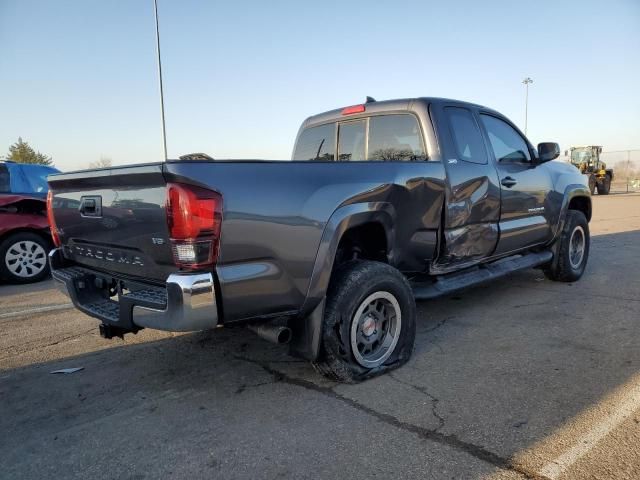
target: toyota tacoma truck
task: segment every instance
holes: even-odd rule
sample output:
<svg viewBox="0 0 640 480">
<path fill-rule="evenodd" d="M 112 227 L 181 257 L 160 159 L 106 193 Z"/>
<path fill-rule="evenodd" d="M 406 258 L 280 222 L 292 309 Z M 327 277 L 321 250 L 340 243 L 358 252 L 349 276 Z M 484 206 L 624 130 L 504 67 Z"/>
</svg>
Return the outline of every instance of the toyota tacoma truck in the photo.
<svg viewBox="0 0 640 480">
<path fill-rule="evenodd" d="M 49 176 L 48 214 L 57 248 L 49 255 L 52 274 L 79 310 L 99 320 L 101 333 L 106 339 L 147 328 L 175 331 L 193 331 L 242 325 L 275 342 L 288 343 L 291 353 L 310 360 L 320 372 L 341 381 L 354 382 L 402 365 L 412 354 L 416 325 L 416 301 L 434 298 L 526 268 L 541 268 L 549 279 L 567 282 L 579 280 L 586 267 L 590 242 L 591 196 L 583 177 L 572 165 L 551 161 L 560 155 L 557 143 L 540 143 L 535 148 L 508 118 L 489 108 L 456 100 L 425 98 L 379 101 L 368 98 L 368 102 L 308 117 L 299 129 L 291 161 L 214 160 L 203 154 L 177 160 Z"/>
</svg>

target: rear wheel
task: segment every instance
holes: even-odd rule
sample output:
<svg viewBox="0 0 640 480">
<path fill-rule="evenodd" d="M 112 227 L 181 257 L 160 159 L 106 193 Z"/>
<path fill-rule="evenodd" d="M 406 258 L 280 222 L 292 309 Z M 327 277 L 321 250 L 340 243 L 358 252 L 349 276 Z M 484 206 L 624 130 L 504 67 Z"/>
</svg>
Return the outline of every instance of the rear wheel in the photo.
<svg viewBox="0 0 640 480">
<path fill-rule="evenodd" d="M 588 181 L 588 187 L 590 191 L 591 195 L 592 195 L 595 193 L 596 189 L 596 185 L 597 183 L 594 175 L 590 175 Z"/>
<path fill-rule="evenodd" d="M 588 258 L 590 243 L 590 239 L 589 226 L 585 216 L 582 212 L 575 210 L 568 210 L 564 227 L 558 240 L 559 244 L 556 247 L 556 257 L 544 270 L 545 275 L 550 279 L 558 281 L 569 282 L 576 281 L 581 277 L 585 270 Z"/>
<path fill-rule="evenodd" d="M 599 195 L 605 195 L 609 194 L 610 190 L 611 182 L 611 177 L 607 175 L 602 180 L 597 186 L 597 190 Z"/>
<path fill-rule="evenodd" d="M 369 261 L 353 261 L 342 266 L 334 273 L 328 293 L 323 323 L 321 358 L 314 365 L 324 375 L 342 382 L 356 382 L 400 366 L 410 358 L 414 345 L 416 308 L 412 292 L 407 280 L 398 270 L 384 263 Z"/>
<path fill-rule="evenodd" d="M 29 232 L 20 232 L 11 235 L 4 240 L 0 245 L 0 276 L 9 281 L 15 283 L 28 283 L 40 281 L 49 275 L 49 268 L 47 258 L 47 254 L 50 248 L 48 242 L 39 235 Z"/>
</svg>

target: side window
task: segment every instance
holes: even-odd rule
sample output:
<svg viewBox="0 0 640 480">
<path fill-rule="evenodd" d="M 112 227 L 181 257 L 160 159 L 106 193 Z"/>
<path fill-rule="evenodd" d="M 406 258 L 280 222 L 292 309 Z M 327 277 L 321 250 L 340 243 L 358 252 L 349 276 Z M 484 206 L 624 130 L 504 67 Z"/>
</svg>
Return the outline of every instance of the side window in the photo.
<svg viewBox="0 0 640 480">
<path fill-rule="evenodd" d="M 360 161 L 365 160 L 365 130 L 366 120 L 361 120 L 339 124 L 338 159 L 341 161 Z"/>
<path fill-rule="evenodd" d="M 368 160 L 379 161 L 399 161 L 426 160 L 426 156 L 417 119 L 413 115 L 405 114 L 398 115 L 386 115 L 369 117 L 369 133 Z"/>
<path fill-rule="evenodd" d="M 465 161 L 481 164 L 487 164 L 487 158 L 485 148 L 480 130 L 470 110 L 460 107 L 446 107 L 445 110 L 448 120 L 451 132 L 456 148 L 458 158 Z"/>
<path fill-rule="evenodd" d="M 335 141 L 335 123 L 322 125 L 305 129 L 300 135 L 296 145 L 292 160 L 334 161 Z"/>
<path fill-rule="evenodd" d="M 8 169 L 6 166 L 6 164 L 0 163 L 0 193 L 10 193 L 10 178 Z"/>
<path fill-rule="evenodd" d="M 485 127 L 497 161 L 502 162 L 529 162 L 531 159 L 527 145 L 521 135 L 507 123 L 495 117 L 481 113 L 481 117 Z"/>
</svg>

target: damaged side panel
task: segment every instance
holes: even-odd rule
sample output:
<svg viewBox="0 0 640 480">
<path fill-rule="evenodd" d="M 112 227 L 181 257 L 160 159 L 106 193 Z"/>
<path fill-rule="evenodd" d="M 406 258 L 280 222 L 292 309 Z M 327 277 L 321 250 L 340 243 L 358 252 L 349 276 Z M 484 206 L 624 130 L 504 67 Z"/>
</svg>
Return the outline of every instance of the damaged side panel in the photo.
<svg viewBox="0 0 640 480">
<path fill-rule="evenodd" d="M 0 197 L 0 213 L 19 214 L 46 215 L 46 203 L 42 200 L 34 198 L 26 197 L 22 195 L 4 195 Z"/>
<path fill-rule="evenodd" d="M 445 230 L 444 235 L 444 240 L 446 247 L 446 251 L 441 259 L 443 263 L 460 265 L 458 264 L 472 262 L 485 258 L 492 253 L 498 240 L 498 225 L 495 223 L 483 223 L 466 225 L 453 229 Z"/>
<path fill-rule="evenodd" d="M 47 234 L 48 228 L 48 223 L 46 215 L 46 203 L 41 199 L 20 195 L 8 194 L 0 196 L 0 239 L 18 229 L 38 231 Z"/>
<path fill-rule="evenodd" d="M 439 260 L 441 264 L 452 265 L 457 265 L 474 261 L 491 255 L 497 245 L 499 233 L 498 225 L 500 206 L 500 190 L 489 176 L 479 176 L 459 183 L 450 185 L 449 198 L 446 208 L 445 228 L 443 234 L 444 249 Z M 488 165 L 484 165 L 485 172 L 481 172 L 477 166 L 465 164 L 455 169 L 463 168 L 472 174 L 485 173 Z"/>
</svg>

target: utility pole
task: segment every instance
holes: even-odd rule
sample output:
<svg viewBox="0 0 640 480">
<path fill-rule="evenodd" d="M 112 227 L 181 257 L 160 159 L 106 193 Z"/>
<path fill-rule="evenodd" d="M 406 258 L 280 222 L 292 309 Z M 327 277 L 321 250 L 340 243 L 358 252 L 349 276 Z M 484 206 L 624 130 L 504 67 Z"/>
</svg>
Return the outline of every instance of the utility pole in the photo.
<svg viewBox="0 0 640 480">
<path fill-rule="evenodd" d="M 162 128 L 163 148 L 165 162 L 168 159 L 167 150 L 166 133 L 165 118 L 164 103 L 163 86 L 162 73 L 161 60 L 160 43 L 159 30 L 158 13 L 157 0 L 154 0 L 155 25 L 156 31 L 157 60 L 158 73 L 159 79 L 160 101 L 161 105 L 161 116 Z"/>
<path fill-rule="evenodd" d="M 526 89 L 525 106 L 525 135 L 527 135 L 528 112 L 528 92 L 529 84 L 533 83 L 533 81 L 530 77 L 526 77 L 521 83 L 525 84 Z"/>
<path fill-rule="evenodd" d="M 626 190 L 627 194 L 629 191 L 629 187 L 630 167 L 630 150 L 627 150 L 627 173 Z"/>
</svg>

